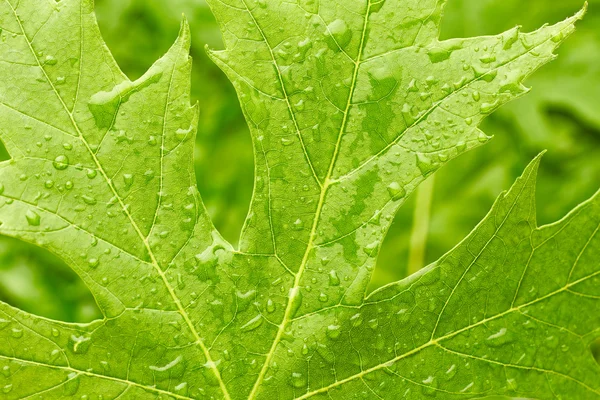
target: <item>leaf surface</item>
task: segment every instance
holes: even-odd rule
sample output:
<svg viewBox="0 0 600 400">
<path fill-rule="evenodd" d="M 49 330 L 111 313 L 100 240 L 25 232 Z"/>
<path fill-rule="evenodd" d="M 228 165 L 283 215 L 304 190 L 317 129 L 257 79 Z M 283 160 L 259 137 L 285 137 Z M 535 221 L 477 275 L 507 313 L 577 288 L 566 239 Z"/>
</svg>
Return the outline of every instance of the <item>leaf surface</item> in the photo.
<svg viewBox="0 0 600 400">
<path fill-rule="evenodd" d="M 527 90 L 521 83 L 532 71 L 553 58 L 553 52 L 583 14 L 528 34 L 515 29 L 496 36 L 438 41 L 437 36 L 444 1 L 233 1 L 209 2 L 220 22 L 227 49 L 209 53 L 234 83 L 252 132 L 255 152 L 255 191 L 238 250 L 222 239 L 211 223 L 194 182 L 193 151 L 199 108 L 189 105 L 189 30 L 185 21 L 175 45 L 140 78 L 132 82 L 121 72 L 101 38 L 89 0 L 5 0 L 0 3 L 0 21 L 4 34 L 0 47 L 1 136 L 13 159 L 0 165 L 0 232 L 45 247 L 66 260 L 91 290 L 105 318 L 88 324 L 69 324 L 36 317 L 0 303 L 0 359 L 3 364 L 2 387 L 8 398 L 64 398 L 101 395 L 105 398 L 223 398 L 227 399 L 340 397 L 363 392 L 369 398 L 414 398 L 441 393 L 447 398 L 470 398 L 498 394 L 596 398 L 598 369 L 585 344 L 600 323 L 588 315 L 565 316 L 570 309 L 596 309 L 598 204 L 594 197 L 556 225 L 537 229 L 532 201 L 537 160 L 466 241 L 424 272 L 365 296 L 379 248 L 395 212 L 420 182 L 448 161 L 489 140 L 476 126 L 486 115 Z M 445 376 L 439 366 L 449 364 Z"/>
</svg>

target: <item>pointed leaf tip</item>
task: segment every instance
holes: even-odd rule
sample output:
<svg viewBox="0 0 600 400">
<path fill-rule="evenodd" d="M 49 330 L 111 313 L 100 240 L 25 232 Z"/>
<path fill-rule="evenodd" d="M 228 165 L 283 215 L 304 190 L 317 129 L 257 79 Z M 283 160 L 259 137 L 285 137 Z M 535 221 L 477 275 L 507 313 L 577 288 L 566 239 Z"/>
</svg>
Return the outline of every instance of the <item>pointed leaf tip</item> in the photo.
<svg viewBox="0 0 600 400">
<path fill-rule="evenodd" d="M 182 17 L 180 25 L 180 28 L 177 39 L 177 42 L 181 42 L 185 48 L 189 50 L 191 46 L 191 34 L 190 29 L 189 22 L 185 14 L 183 13 L 182 12 Z"/>
</svg>

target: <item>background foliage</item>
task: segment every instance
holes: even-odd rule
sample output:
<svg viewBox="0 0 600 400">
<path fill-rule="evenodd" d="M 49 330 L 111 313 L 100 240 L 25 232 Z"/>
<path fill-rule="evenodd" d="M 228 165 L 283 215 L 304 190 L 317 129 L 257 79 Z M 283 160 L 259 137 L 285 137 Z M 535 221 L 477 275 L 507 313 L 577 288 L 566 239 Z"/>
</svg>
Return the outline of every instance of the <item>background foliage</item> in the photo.
<svg viewBox="0 0 600 400">
<path fill-rule="evenodd" d="M 589 13 L 574 36 L 561 47 L 558 60 L 542 69 L 527 82 L 534 90 L 523 98 L 503 107 L 484 122 L 483 131 L 496 137 L 491 143 L 458 159 L 436 174 L 433 186 L 430 218 L 420 222 L 428 231 L 424 244 L 424 259 L 416 258 L 417 265 L 434 261 L 456 244 L 482 219 L 499 193 L 510 185 L 532 158 L 544 149 L 548 150 L 538 180 L 538 213 L 541 224 L 555 221 L 596 191 L 600 180 L 600 30 L 600 0 L 591 0 Z M 196 151 L 196 170 L 200 190 L 217 227 L 230 242 L 235 243 L 246 214 L 252 190 L 253 162 L 250 139 L 235 93 L 227 79 L 205 55 L 204 44 L 221 49 L 220 34 L 210 11 L 203 0 L 97 0 L 98 18 L 106 40 L 126 74 L 133 78 L 141 76 L 149 66 L 167 50 L 177 36 L 182 11 L 190 21 L 193 35 L 193 97 L 200 101 L 201 115 Z M 94 300 L 75 274 L 58 259 L 36 247 L 6 238 L 0 238 L 0 300 L 36 314 L 66 321 L 89 321 L 99 316 Z M 556 22 L 572 14 L 581 7 L 581 0 L 528 0 L 450 0 L 443 26 L 443 38 L 495 34 L 521 23 L 525 29 L 534 29 L 547 21 Z M 383 246 L 373 288 L 407 275 L 415 204 L 414 198 L 400 212 Z"/>
</svg>

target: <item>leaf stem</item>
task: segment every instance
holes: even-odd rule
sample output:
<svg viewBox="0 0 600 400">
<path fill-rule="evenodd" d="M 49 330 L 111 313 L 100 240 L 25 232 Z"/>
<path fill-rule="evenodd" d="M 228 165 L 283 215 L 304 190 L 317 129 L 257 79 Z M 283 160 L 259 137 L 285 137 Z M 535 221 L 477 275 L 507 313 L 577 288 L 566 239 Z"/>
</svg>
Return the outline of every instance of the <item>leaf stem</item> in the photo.
<svg viewBox="0 0 600 400">
<path fill-rule="evenodd" d="M 418 271 L 425 266 L 426 244 L 429 231 L 431 208 L 433 198 L 435 183 L 435 175 L 432 175 L 420 185 L 417 191 L 416 204 L 414 209 L 412 231 L 411 231 L 409 252 L 407 274 L 410 275 Z"/>
</svg>

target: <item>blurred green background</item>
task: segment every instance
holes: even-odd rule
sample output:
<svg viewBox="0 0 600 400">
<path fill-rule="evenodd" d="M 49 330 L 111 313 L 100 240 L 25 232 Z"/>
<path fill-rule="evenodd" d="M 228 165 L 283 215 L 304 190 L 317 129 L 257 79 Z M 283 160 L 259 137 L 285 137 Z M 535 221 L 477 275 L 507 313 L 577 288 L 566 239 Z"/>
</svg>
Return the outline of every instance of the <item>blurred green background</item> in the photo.
<svg viewBox="0 0 600 400">
<path fill-rule="evenodd" d="M 540 151 L 547 149 L 539 179 L 538 204 L 539 224 L 554 222 L 600 188 L 600 0 L 591 0 L 589 12 L 576 33 L 562 46 L 558 60 L 539 71 L 526 83 L 534 88 L 531 93 L 503 108 L 486 120 L 483 130 L 496 137 L 491 143 L 460 158 L 436 174 L 434 181 L 430 182 L 431 194 L 424 190 L 419 193 L 420 206 L 416 214 L 424 216 L 430 208 L 430 218 L 418 218 L 418 234 L 413 234 L 416 196 L 404 206 L 391 229 L 384 245 L 372 286 L 376 287 L 407 275 L 412 242 L 411 270 L 435 260 L 464 238 L 485 215 L 500 192 L 508 188 L 525 167 Z M 196 167 L 199 188 L 217 227 L 229 241 L 235 244 L 247 211 L 252 191 L 253 159 L 249 134 L 233 88 L 222 73 L 205 57 L 204 44 L 221 49 L 220 32 L 204 0 L 97 0 L 97 14 L 105 39 L 125 73 L 135 80 L 169 48 L 177 35 L 182 12 L 189 18 L 193 34 L 193 98 L 199 101 L 202 111 L 196 148 Z M 101 316 L 92 297 L 76 275 L 56 257 L 33 246 L 0 236 L 0 300 L 36 314 L 66 321 L 85 322 Z M 576 12 L 584 4 L 581 0 L 449 0 L 441 38 L 495 34 L 517 25 L 523 25 L 523 30 L 532 30 L 547 22 L 557 22 Z"/>
</svg>

